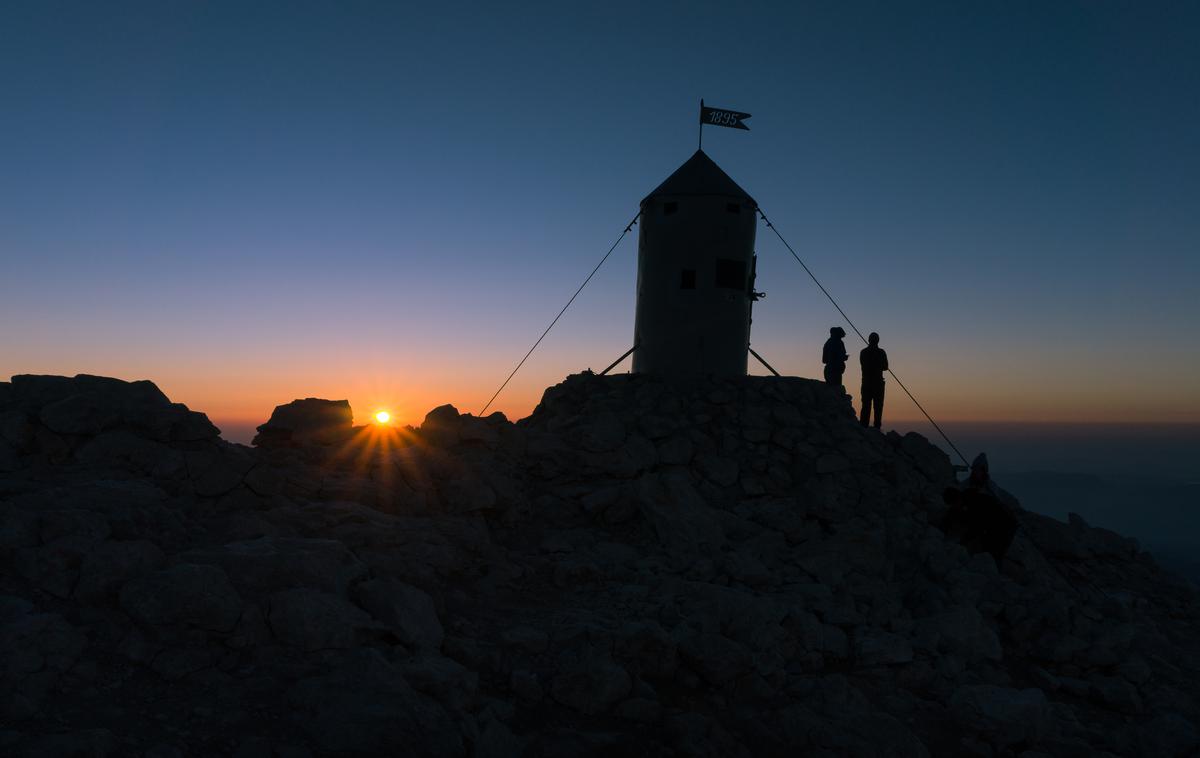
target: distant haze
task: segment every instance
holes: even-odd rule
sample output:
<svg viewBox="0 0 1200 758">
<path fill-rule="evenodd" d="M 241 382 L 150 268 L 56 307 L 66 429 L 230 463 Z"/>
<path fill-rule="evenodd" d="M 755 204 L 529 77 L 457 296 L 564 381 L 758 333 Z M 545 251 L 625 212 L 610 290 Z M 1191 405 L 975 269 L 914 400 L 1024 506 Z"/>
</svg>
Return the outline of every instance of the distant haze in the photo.
<svg viewBox="0 0 1200 758">
<path fill-rule="evenodd" d="M 987 451 L 994 480 L 1017 497 L 1025 508 L 1063 520 L 1074 512 L 1092 524 L 1137 538 L 1162 564 L 1200 583 L 1200 424 L 1155 425 L 1151 424 L 1075 424 L 949 423 L 943 428 L 968 459 Z M 925 425 L 917 430 L 947 450 L 947 444 Z"/>
<path fill-rule="evenodd" d="M 1089 474 L 1113 478 L 1158 479 L 1180 482 L 1200 483 L 1200 424 L 1118 424 L 1090 423 L 1080 424 L 993 422 L 951 422 L 941 425 L 969 461 L 980 452 L 987 452 L 992 472 L 1001 477 L 1008 472 L 1053 471 Z M 952 454 L 943 439 L 927 424 L 913 422 L 897 426 L 919 432 Z"/>
</svg>

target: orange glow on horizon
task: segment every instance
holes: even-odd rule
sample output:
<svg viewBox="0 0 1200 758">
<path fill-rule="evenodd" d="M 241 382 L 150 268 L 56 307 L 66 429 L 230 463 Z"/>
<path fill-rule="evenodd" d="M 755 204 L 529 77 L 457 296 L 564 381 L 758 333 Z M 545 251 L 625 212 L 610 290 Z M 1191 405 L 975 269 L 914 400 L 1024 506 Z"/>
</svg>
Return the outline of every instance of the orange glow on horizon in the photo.
<svg viewBox="0 0 1200 758">
<path fill-rule="evenodd" d="M 275 406 L 303 397 L 347 398 L 356 412 L 355 423 L 380 428 L 420 427 L 429 411 L 449 402 L 461 413 L 477 414 L 491 392 L 443 383 L 420 381 L 404 388 L 377 389 L 352 382 L 329 382 L 314 386 L 282 384 L 273 390 L 265 381 L 251 393 L 219 394 L 212 388 L 166 387 L 169 397 L 205 414 L 229 437 L 239 440 L 253 438 L 253 427 L 266 422 Z M 1158 396 L 1130 392 L 1121 397 L 1044 387 L 1024 392 L 999 391 L 993 386 L 975 386 L 969 391 L 953 385 L 915 379 L 909 384 L 938 423 L 992 422 L 1093 423 L 1197 423 L 1200 419 L 1195 413 L 1166 412 L 1156 401 Z M 501 411 L 512 422 L 530 415 L 551 380 L 542 386 L 534 380 L 508 389 L 487 412 Z M 890 386 L 884 416 L 886 427 L 903 429 L 926 423 L 920 413 L 897 387 Z M 387 424 L 381 424 L 374 414 L 384 407 L 389 415 Z M 857 386 L 850 391 L 853 407 L 858 408 Z"/>
<path fill-rule="evenodd" d="M 114 360 L 89 362 L 63 360 L 11 366 L 0 382 L 17 373 L 72 375 L 86 373 L 132 380 L 150 379 L 172 400 L 207 415 L 227 440 L 248 444 L 276 407 L 304 397 L 348 400 L 355 413 L 354 423 L 380 431 L 421 426 L 429 410 L 450 403 L 461 413 L 478 414 L 504 376 L 475 365 L 481 359 L 439 355 L 422 362 L 373 365 L 347 358 L 288 360 L 259 364 L 203 363 L 160 364 L 146 359 L 125 366 Z M 1166 374 L 1144 382 L 1140 375 L 1115 369 L 1094 383 L 1079 382 L 1075 373 L 1026 370 L 1020 361 L 1000 367 L 963 357 L 936 355 L 926 362 L 900 367 L 904 381 L 938 423 L 992 422 L 1045 423 L 1200 423 L 1200 404 L 1190 373 Z M 557 358 L 526 367 L 487 410 L 500 411 L 513 422 L 530 415 L 546 390 L 586 364 Z M 901 431 L 925 426 L 920 412 L 894 383 L 889 383 L 883 424 Z M 782 360 L 777 367 L 787 375 L 811 376 L 813 372 Z M 853 375 L 846 386 L 853 408 L 860 405 Z M 374 416 L 382 410 L 388 414 L 386 425 Z"/>
</svg>

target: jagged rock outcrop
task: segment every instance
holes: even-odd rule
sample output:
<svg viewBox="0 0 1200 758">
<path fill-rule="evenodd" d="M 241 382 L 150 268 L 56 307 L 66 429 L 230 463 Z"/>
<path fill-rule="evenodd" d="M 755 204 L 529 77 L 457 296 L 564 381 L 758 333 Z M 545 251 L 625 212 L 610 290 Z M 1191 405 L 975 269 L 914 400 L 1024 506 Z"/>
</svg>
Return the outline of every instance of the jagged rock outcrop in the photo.
<svg viewBox="0 0 1200 758">
<path fill-rule="evenodd" d="M 257 428 L 257 434 L 252 444 L 259 447 L 297 446 L 316 444 L 331 444 L 346 440 L 352 432 L 353 413 L 348 400 L 333 401 L 315 398 L 305 398 L 276 407 L 268 421 Z"/>
<path fill-rule="evenodd" d="M 694 755 L 1195 755 L 1199 745 L 1200 605 L 1193 587 L 1160 570 L 1135 542 L 1074 518 L 1067 524 L 1019 510 L 1021 529 L 1003 566 L 948 539 L 937 527 L 953 470 L 945 455 L 917 435 L 880 434 L 856 424 L 845 396 L 817 382 L 784 377 L 666 382 L 646 377 L 583 374 L 548 389 L 533 416 L 513 425 L 500 414 L 478 419 L 442 405 L 418 429 L 352 428 L 345 402 L 303 400 L 277 409 L 252 448 L 225 443 L 204 416 L 170 402 L 152 384 L 88 377 L 19 377 L 0 385 L 0 718 L 0 749 L 7 755 Z"/>
</svg>

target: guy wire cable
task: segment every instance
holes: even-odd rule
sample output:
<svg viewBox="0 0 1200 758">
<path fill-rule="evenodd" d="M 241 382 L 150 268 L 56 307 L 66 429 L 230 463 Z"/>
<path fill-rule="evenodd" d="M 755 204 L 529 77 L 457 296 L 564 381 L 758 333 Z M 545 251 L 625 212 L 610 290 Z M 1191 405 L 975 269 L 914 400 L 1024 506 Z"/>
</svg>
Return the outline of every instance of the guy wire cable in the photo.
<svg viewBox="0 0 1200 758">
<path fill-rule="evenodd" d="M 860 338 L 867 345 L 867 340 L 830 293 L 826 289 L 766 216 L 760 207 L 758 213 L 766 224 L 796 260 Z M 966 458 L 953 443 L 948 436 L 907 388 L 894 371 L 888 368 L 888 372 L 901 388 L 959 457 L 965 465 L 970 465 Z"/>
<path fill-rule="evenodd" d="M 575 292 L 520 361 L 477 415 L 482 417 L 487 410 L 515 375 L 561 317 L 571 305 L 623 239 L 629 233 L 640 217 L 641 212 L 639 211 Z"/>
</svg>

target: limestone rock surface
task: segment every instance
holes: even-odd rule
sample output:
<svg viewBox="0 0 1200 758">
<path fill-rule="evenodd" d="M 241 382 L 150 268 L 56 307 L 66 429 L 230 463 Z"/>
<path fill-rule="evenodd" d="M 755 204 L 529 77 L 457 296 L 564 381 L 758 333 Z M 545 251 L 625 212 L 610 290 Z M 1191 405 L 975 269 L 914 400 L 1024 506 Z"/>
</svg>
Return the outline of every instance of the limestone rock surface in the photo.
<svg viewBox="0 0 1200 758">
<path fill-rule="evenodd" d="M 1073 516 L 1066 524 L 1025 511 L 1005 492 L 1021 526 L 1005 561 L 970 552 L 939 530 L 943 489 L 955 480 L 950 460 L 920 435 L 881 434 L 858 425 L 846 395 L 817 381 L 786 377 L 665 381 L 648 377 L 580 374 L 547 389 L 532 416 L 514 423 L 497 413 L 481 419 L 446 405 L 433 409 L 419 428 L 353 427 L 348 403 L 310 398 L 277 407 L 251 447 L 225 443 L 205 416 L 170 401 L 149 381 L 20 375 L 0 384 L 0 715 L 0 753 L 7 755 L 209 756 L 426 755 L 889 756 L 1197 755 L 1200 745 L 1200 606 L 1194 586 L 1160 569 L 1135 542 Z"/>
</svg>

